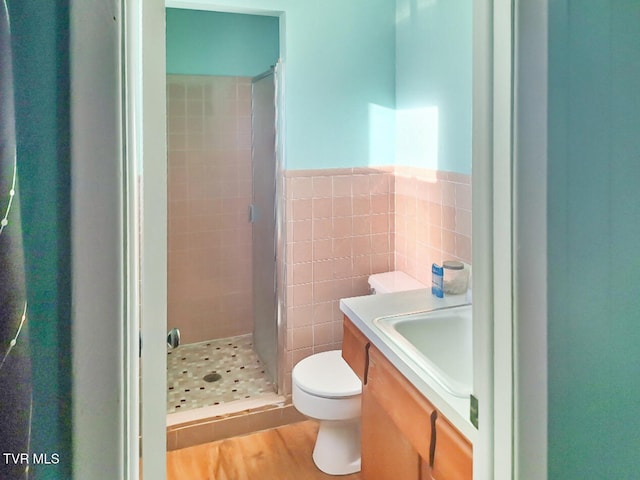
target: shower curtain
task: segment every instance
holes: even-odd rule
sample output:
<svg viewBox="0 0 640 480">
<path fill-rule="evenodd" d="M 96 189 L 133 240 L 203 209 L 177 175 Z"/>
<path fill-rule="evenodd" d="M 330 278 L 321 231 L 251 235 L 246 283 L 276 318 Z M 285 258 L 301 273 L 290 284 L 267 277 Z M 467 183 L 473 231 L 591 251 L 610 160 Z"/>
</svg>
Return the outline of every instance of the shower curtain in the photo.
<svg viewBox="0 0 640 480">
<path fill-rule="evenodd" d="M 0 5 L 0 455 L 0 478 L 8 480 L 29 478 L 30 448 L 30 432 L 32 404 L 31 385 L 31 371 L 28 340 L 26 295 L 19 198 L 18 167 L 16 149 L 10 23 L 5 0 Z"/>
</svg>

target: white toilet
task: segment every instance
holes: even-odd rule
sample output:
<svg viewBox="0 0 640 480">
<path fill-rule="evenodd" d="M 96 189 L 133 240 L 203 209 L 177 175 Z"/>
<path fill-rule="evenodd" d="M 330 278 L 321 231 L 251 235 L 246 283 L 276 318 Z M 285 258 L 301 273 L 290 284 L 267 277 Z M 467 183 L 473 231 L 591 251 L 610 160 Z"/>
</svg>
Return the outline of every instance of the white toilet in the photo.
<svg viewBox="0 0 640 480">
<path fill-rule="evenodd" d="M 340 349 L 311 355 L 297 363 L 292 372 L 292 398 L 295 408 L 303 414 L 319 421 L 319 429 L 313 453 L 313 459 L 317 467 L 325 473 L 333 475 L 351 474 L 360 470 L 360 440 L 361 382 L 342 357 Z"/>
<path fill-rule="evenodd" d="M 332 475 L 345 475 L 359 471 L 361 463 L 360 438 L 361 395 L 362 388 L 361 382 L 342 357 L 340 349 L 315 354 L 305 358 L 295 365 L 292 372 L 292 399 L 294 407 L 303 414 L 319 421 L 319 429 L 313 453 L 313 459 L 317 467 L 325 473 Z M 423 288 L 427 287 L 401 271 L 373 275 L 368 278 L 372 293 L 386 293 Z"/>
<path fill-rule="evenodd" d="M 428 288 L 427 286 L 402 271 L 393 271 L 371 275 L 368 280 L 371 293 L 376 294 L 380 294 L 407 291 Z"/>
</svg>

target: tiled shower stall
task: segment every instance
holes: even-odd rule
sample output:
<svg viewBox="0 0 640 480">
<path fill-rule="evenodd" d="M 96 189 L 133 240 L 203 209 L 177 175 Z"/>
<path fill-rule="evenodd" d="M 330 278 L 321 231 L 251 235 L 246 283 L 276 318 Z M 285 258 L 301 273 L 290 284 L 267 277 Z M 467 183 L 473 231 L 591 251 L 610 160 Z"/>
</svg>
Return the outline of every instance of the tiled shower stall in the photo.
<svg viewBox="0 0 640 480">
<path fill-rule="evenodd" d="M 275 392 L 275 386 L 255 352 L 253 343 L 252 226 L 248 220 L 248 207 L 252 200 L 251 77 L 167 75 L 168 135 L 168 327 L 180 329 L 182 345 L 177 349 L 168 351 L 168 388 L 167 409 L 169 413 L 222 404 Z"/>
</svg>

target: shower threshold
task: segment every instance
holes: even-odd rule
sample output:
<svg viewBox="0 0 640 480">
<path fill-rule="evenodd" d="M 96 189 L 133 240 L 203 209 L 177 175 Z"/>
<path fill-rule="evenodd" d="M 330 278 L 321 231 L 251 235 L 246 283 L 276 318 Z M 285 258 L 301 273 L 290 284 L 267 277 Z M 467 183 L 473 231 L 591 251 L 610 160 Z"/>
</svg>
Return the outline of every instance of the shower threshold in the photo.
<svg viewBox="0 0 640 480">
<path fill-rule="evenodd" d="M 167 427 L 172 427 L 198 421 L 200 420 L 231 416 L 240 412 L 244 412 L 258 409 L 269 406 L 278 407 L 284 407 L 286 401 L 285 397 L 274 393 L 265 393 L 249 399 L 242 399 L 218 405 L 213 405 L 167 414 Z"/>
</svg>

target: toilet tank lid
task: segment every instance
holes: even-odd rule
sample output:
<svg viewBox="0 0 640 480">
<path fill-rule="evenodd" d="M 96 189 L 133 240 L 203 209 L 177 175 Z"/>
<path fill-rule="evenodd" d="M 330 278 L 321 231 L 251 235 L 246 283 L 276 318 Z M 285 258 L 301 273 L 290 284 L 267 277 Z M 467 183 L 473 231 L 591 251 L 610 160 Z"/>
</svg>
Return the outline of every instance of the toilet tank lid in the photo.
<svg viewBox="0 0 640 480">
<path fill-rule="evenodd" d="M 362 387 L 360 380 L 341 356 L 341 349 L 314 354 L 305 358 L 296 364 L 292 372 L 292 381 L 305 391 L 310 394 L 328 398 L 337 398 L 360 395 Z"/>
<path fill-rule="evenodd" d="M 402 271 L 392 271 L 383 273 L 371 275 L 369 278 L 369 285 L 374 289 L 376 293 L 388 293 L 422 289 L 428 288 L 427 286 Z"/>
</svg>

